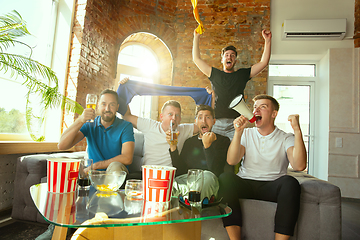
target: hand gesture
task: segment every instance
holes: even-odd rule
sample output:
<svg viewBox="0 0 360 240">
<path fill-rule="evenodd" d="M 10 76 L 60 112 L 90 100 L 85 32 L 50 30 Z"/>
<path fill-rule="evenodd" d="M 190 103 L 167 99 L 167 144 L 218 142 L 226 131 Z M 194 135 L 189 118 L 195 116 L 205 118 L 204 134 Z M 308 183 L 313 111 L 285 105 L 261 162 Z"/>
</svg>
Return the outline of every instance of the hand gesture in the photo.
<svg viewBox="0 0 360 240">
<path fill-rule="evenodd" d="M 272 35 L 270 30 L 263 29 L 265 30 L 262 31 L 262 35 L 265 40 L 266 41 L 271 39 Z"/>
<path fill-rule="evenodd" d="M 214 90 L 209 88 L 207 85 L 205 88 L 208 94 L 210 95 L 214 94 Z"/>
<path fill-rule="evenodd" d="M 240 117 L 236 118 L 233 122 L 236 133 L 237 132 L 243 131 L 247 124 L 248 124 L 248 120 L 242 115 Z"/>
<path fill-rule="evenodd" d="M 297 114 L 292 114 L 294 115 L 289 115 L 288 117 L 288 121 L 290 121 L 291 127 L 292 127 L 294 131 L 299 130 L 300 130 L 299 117 L 299 115 Z"/>
<path fill-rule="evenodd" d="M 202 142 L 204 146 L 204 148 L 206 148 L 210 147 L 213 142 L 217 140 L 216 134 L 212 132 L 205 132 L 207 133 L 203 134 L 202 138 Z"/>
<path fill-rule="evenodd" d="M 80 117 L 81 121 L 84 123 L 92 119 L 93 121 L 95 118 L 95 110 L 92 108 L 85 108 L 81 116 Z"/>
<path fill-rule="evenodd" d="M 166 134 L 166 140 L 170 146 L 170 149 L 172 152 L 176 150 L 177 146 L 177 144 L 172 144 L 171 141 L 171 131 L 170 129 L 165 132 Z M 177 133 L 179 136 L 179 131 Z"/>
<path fill-rule="evenodd" d="M 194 34 L 194 38 L 199 38 L 200 36 L 200 35 L 196 30 L 196 29 L 195 27 Z"/>
<path fill-rule="evenodd" d="M 118 85 L 125 84 L 129 79 L 129 77 L 126 77 L 124 78 L 118 82 L 120 84 Z"/>
</svg>

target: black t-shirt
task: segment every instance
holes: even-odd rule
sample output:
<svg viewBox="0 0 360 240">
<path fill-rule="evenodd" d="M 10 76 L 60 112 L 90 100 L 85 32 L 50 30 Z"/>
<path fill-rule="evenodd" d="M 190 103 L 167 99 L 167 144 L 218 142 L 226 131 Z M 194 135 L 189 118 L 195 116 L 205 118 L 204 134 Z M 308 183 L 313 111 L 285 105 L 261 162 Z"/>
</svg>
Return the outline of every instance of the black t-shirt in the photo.
<svg viewBox="0 0 360 240">
<path fill-rule="evenodd" d="M 194 136 L 189 138 L 185 142 L 180 155 L 177 148 L 173 153 L 169 150 L 173 165 L 173 166 L 177 168 L 176 172 L 176 176 L 188 173 L 188 169 L 200 169 L 207 170 L 213 172 L 217 176 L 224 172 L 224 167 L 227 163 L 226 160 L 228 148 L 230 144 L 230 138 L 217 134 L 216 135 L 217 139 L 213 142 L 209 148 L 205 149 L 203 145 L 202 140 L 198 138 L 198 134 Z"/>
<path fill-rule="evenodd" d="M 211 77 L 210 75 L 209 79 L 212 85 L 212 88 L 215 92 L 215 117 L 219 119 L 220 118 L 227 118 L 234 119 L 241 115 L 234 110 L 228 108 L 233 99 L 242 93 L 244 96 L 244 91 L 246 84 L 250 79 L 251 68 L 242 68 L 232 73 L 227 73 L 216 68 L 212 68 Z"/>
</svg>

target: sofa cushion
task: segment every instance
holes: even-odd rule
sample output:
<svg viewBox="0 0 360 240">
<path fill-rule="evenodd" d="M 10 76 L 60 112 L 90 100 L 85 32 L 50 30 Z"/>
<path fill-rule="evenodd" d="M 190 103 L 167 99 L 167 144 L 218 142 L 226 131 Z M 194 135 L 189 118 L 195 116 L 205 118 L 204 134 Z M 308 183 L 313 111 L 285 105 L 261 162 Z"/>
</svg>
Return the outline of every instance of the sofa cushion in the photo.
<svg viewBox="0 0 360 240">
<path fill-rule="evenodd" d="M 45 221 L 38 212 L 31 198 L 29 189 L 32 185 L 37 184 L 43 181 L 47 174 L 47 159 L 56 157 L 73 158 L 81 158 L 85 156 L 87 152 L 76 152 L 72 153 L 64 153 L 42 154 L 38 154 L 23 156 L 18 158 L 17 162 L 14 185 L 14 196 L 12 212 L 11 217 L 15 219 L 21 220 L 25 220 L 41 222 L 45 223 Z"/>
</svg>

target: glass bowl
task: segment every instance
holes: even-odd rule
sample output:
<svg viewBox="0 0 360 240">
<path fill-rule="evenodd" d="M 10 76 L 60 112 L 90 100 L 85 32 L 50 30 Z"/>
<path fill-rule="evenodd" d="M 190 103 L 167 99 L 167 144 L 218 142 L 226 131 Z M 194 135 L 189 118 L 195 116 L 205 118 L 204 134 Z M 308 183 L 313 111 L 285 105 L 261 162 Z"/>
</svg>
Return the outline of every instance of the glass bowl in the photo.
<svg viewBox="0 0 360 240">
<path fill-rule="evenodd" d="M 110 172 L 94 170 L 91 170 L 89 173 L 90 180 L 92 185 L 97 191 L 108 192 L 112 192 L 117 191 L 121 187 L 125 180 L 126 176 L 126 172 L 124 171 L 119 172 L 119 171 Z"/>
<path fill-rule="evenodd" d="M 112 216 L 117 214 L 123 211 L 124 207 L 123 201 L 119 192 L 106 192 L 96 191 L 92 196 L 87 205 L 87 209 L 92 213 L 94 214 L 102 212 L 107 214 L 108 216 Z"/>
</svg>

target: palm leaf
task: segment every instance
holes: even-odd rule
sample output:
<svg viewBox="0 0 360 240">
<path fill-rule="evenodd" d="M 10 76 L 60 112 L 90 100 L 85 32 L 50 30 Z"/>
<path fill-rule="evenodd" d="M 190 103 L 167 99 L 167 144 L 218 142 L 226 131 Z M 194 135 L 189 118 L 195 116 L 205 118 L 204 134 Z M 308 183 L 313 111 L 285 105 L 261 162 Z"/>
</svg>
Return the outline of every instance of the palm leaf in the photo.
<svg viewBox="0 0 360 240">
<path fill-rule="evenodd" d="M 16 40 L 17 38 L 29 35 L 31 35 L 26 26 L 26 22 L 22 19 L 20 15 L 17 11 L 12 11 L 15 13 L 11 14 L 7 14 L 4 16 L 0 16 L 0 50 L 3 51 L 11 46 L 15 46 L 15 44 L 19 44 L 26 45 L 26 44 Z"/>
<path fill-rule="evenodd" d="M 50 108 L 54 108 L 59 106 L 69 112 L 69 111 L 81 114 L 83 110 L 81 105 L 58 92 L 58 78 L 53 70 L 37 61 L 30 58 L 31 53 L 29 57 L 5 52 L 9 47 L 20 45 L 25 46 L 32 52 L 32 47 L 16 39 L 30 34 L 26 27 L 26 22 L 23 20 L 18 12 L 14 11 L 13 12 L 4 16 L 0 16 L 0 71 L 10 72 L 10 77 L 17 79 L 21 77 L 22 84 L 26 86 L 28 89 L 26 105 L 26 121 L 28 130 L 33 140 L 38 141 L 44 141 L 44 136 L 36 136 L 34 133 L 33 122 L 43 123 L 46 110 Z M 41 98 L 41 106 L 43 107 L 42 116 L 35 116 L 31 107 L 30 96 L 32 94 L 38 94 Z"/>
</svg>

